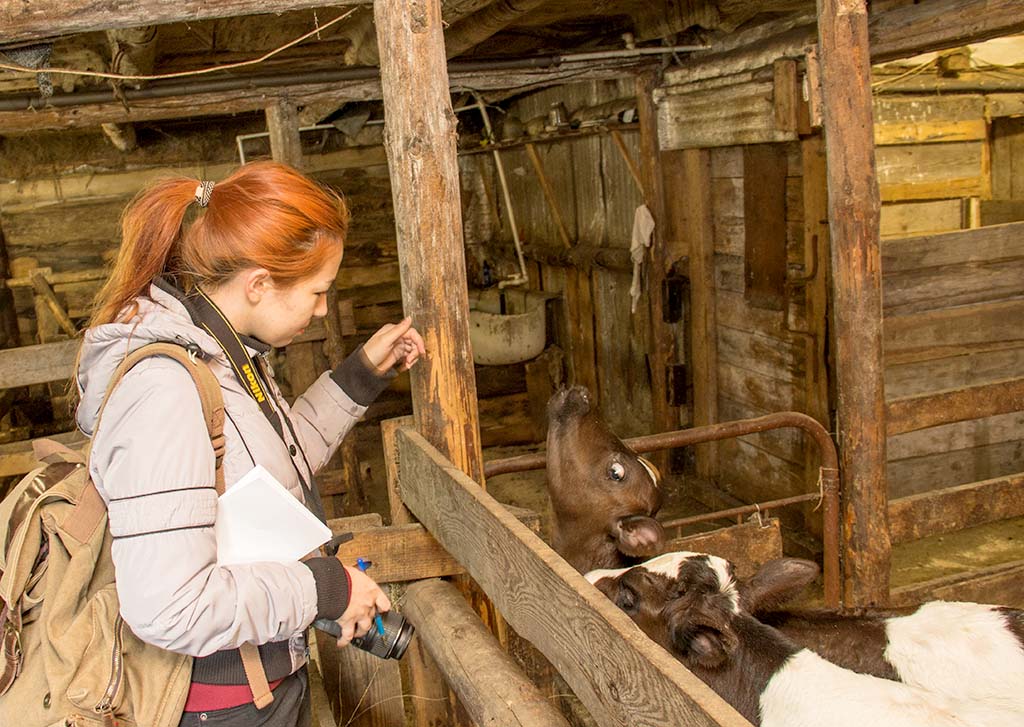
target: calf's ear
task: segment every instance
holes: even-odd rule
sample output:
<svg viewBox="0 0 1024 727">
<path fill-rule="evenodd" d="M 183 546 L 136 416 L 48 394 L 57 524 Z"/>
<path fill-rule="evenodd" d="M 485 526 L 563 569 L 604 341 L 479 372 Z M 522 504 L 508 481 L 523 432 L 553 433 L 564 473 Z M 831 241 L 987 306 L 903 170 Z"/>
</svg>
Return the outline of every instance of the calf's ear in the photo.
<svg viewBox="0 0 1024 727">
<path fill-rule="evenodd" d="M 802 593 L 817 577 L 820 572 L 818 565 L 811 561 L 794 558 L 780 558 L 764 563 L 753 577 L 739 585 L 740 598 L 742 608 L 753 615 L 770 611 L 791 601 Z"/>
<path fill-rule="evenodd" d="M 631 557 L 649 558 L 661 554 L 664 547 L 665 535 L 662 525 L 653 518 L 645 516 L 633 516 L 620 519 L 615 525 L 614 534 L 617 544 L 617 549 L 624 554 Z"/>
</svg>

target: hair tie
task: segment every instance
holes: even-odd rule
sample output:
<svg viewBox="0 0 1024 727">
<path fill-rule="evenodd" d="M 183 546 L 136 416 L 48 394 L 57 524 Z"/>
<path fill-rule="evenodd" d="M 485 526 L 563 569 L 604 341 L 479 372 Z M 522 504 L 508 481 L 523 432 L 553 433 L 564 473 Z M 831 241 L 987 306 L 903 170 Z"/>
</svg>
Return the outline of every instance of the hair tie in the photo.
<svg viewBox="0 0 1024 727">
<path fill-rule="evenodd" d="M 195 201 L 203 208 L 207 207 L 211 197 L 215 182 L 213 181 L 201 181 L 195 191 Z"/>
</svg>

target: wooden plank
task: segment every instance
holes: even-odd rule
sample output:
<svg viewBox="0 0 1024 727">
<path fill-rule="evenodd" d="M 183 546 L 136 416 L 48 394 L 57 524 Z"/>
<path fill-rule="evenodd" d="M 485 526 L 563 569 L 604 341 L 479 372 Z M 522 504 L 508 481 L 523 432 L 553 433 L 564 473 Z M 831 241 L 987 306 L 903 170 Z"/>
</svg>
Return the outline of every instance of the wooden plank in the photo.
<svg viewBox="0 0 1024 727">
<path fill-rule="evenodd" d="M 965 305 L 998 302 L 1019 296 L 1024 288 L 1024 254 L 1015 259 L 979 262 L 967 262 L 939 268 L 929 268 L 886 274 L 883 278 L 883 308 L 886 316 L 903 315 Z"/>
<path fill-rule="evenodd" d="M 886 395 L 888 399 L 893 399 L 945 390 L 957 389 L 1014 377 L 1024 371 L 1024 343 L 1016 347 L 962 354 L 945 358 L 897 364 L 888 363 L 886 367 Z"/>
<path fill-rule="evenodd" d="M 954 532 L 987 523 L 1024 515 L 1024 472 L 891 500 L 889 506 L 890 531 L 893 543 L 900 543 L 935 535 Z"/>
<path fill-rule="evenodd" d="M 832 276 L 834 287 L 839 434 L 841 452 L 843 518 L 845 537 L 843 562 L 844 606 L 883 605 L 888 597 L 890 562 L 886 505 L 881 290 L 879 235 L 879 201 L 873 139 L 871 82 L 867 14 L 864 0 L 818 0 L 818 22 L 828 175 L 829 217 L 831 230 Z"/>
<path fill-rule="evenodd" d="M 775 126 L 779 131 L 809 132 L 809 125 L 806 104 L 803 100 L 798 80 L 797 67 L 797 61 L 790 59 L 778 59 L 773 64 L 773 99 L 774 121 Z"/>
<path fill-rule="evenodd" d="M 784 380 L 745 369 L 720 359 L 718 367 L 719 394 L 739 402 L 749 403 L 757 409 L 768 411 L 790 411 L 802 409 L 803 390 L 802 381 Z"/>
<path fill-rule="evenodd" d="M 959 231 L 925 235 L 903 239 L 885 241 L 882 246 L 882 262 L 884 275 L 927 267 L 937 267 L 977 262 L 987 262 L 1024 257 L 1024 221 Z"/>
<path fill-rule="evenodd" d="M 773 336 L 733 328 L 721 324 L 717 326 L 718 342 L 718 353 L 720 361 L 728 362 L 745 369 L 788 382 L 803 381 L 805 374 L 804 350 L 802 346 Z"/>
<path fill-rule="evenodd" d="M 924 144 L 963 141 L 976 141 L 985 139 L 987 134 L 987 125 L 983 117 L 975 120 L 915 122 L 899 124 L 880 124 L 875 126 L 875 143 L 879 146 L 906 144 Z"/>
<path fill-rule="evenodd" d="M 81 341 L 76 339 L 0 350 L 0 389 L 4 389 L 63 380 L 70 378 Z"/>
<path fill-rule="evenodd" d="M 750 578 L 764 563 L 783 556 L 783 547 L 780 523 L 777 518 L 765 517 L 762 523 L 755 519 L 742 524 L 687 536 L 672 539 L 666 545 L 665 552 L 678 551 L 687 551 L 712 554 L 728 560 L 736 566 L 737 575 L 741 578 Z"/>
<path fill-rule="evenodd" d="M 699 426 L 717 422 L 718 377 L 717 330 L 715 283 L 714 278 L 714 242 L 710 188 L 710 154 L 705 150 L 686 150 L 683 160 L 686 183 L 686 198 L 683 203 L 689 210 L 687 236 L 690 253 L 689 262 L 690 291 L 691 297 L 690 336 L 693 388 L 693 426 Z M 717 472 L 717 443 L 708 443 L 696 446 L 697 470 L 700 477 L 713 478 Z"/>
<path fill-rule="evenodd" d="M 876 140 L 878 129 L 892 126 L 909 126 L 917 123 L 968 122 L 985 121 L 986 97 L 979 93 L 949 94 L 921 95 L 898 94 L 890 95 L 876 95 L 873 99 L 873 108 L 876 130 Z"/>
<path fill-rule="evenodd" d="M 1024 300 L 1017 300 L 984 303 L 896 316 L 887 316 L 884 329 L 886 363 L 893 364 L 942 358 L 962 354 L 1020 347 L 1023 339 L 1019 322 L 1024 319 Z"/>
<path fill-rule="evenodd" d="M 986 186 L 983 171 L 984 144 L 980 141 L 969 141 L 935 144 L 916 144 L 892 146 L 877 146 L 875 150 L 881 199 L 887 202 L 920 199 L 937 199 L 972 196 L 982 196 Z"/>
<path fill-rule="evenodd" d="M 895 607 L 912 606 L 931 600 L 963 601 L 998 604 L 1018 608 L 1024 608 L 1024 561 L 1014 561 L 1009 563 L 973 570 L 963 573 L 900 587 L 892 590 L 891 605 Z"/>
<path fill-rule="evenodd" d="M 588 709 L 598 725 L 746 725 L 746 721 L 676 660 L 647 639 L 631 620 L 592 587 L 530 530 L 515 520 L 498 503 L 450 463 L 417 433 L 405 430 L 398 432 L 401 495 L 414 513 L 465 566 L 517 632 L 532 643 L 548 658 Z"/>
<path fill-rule="evenodd" d="M 888 437 L 887 454 L 890 462 L 940 453 L 961 450 L 969 450 L 984 445 L 1012 442 L 1024 439 L 1024 411 L 1009 413 L 951 423 Z"/>
<path fill-rule="evenodd" d="M 971 387 L 892 400 L 887 404 L 887 432 L 888 436 L 955 422 L 1024 410 L 1024 378 L 1015 378 Z"/>
<path fill-rule="evenodd" d="M 889 461 L 886 467 L 889 497 L 897 498 L 990 479 L 1024 471 L 1024 450 L 1019 437 L 1013 441 L 988 444 L 982 443 L 966 449 L 937 452 L 921 456 Z"/>
<path fill-rule="evenodd" d="M 961 226 L 961 204 L 959 199 L 952 200 L 923 201 L 912 201 L 900 203 L 884 204 L 881 209 L 880 233 L 883 241 L 883 275 L 886 271 L 884 257 L 887 238 L 913 236 L 928 233 L 938 233 L 958 230 Z"/>
<path fill-rule="evenodd" d="M 744 298 L 751 306 L 776 310 L 782 310 L 787 272 L 786 255 L 786 177 L 787 171 L 785 151 L 778 145 L 749 145 L 744 147 L 744 190 L 743 208 L 746 219 L 757 223 L 745 225 L 744 274 Z"/>
<path fill-rule="evenodd" d="M 422 640 L 447 677 L 448 681 L 475 724 L 514 727 L 568 727 L 568 722 L 530 680 L 488 631 L 454 586 L 440 580 L 427 580 L 412 584 L 407 589 L 403 604 L 404 615 L 416 626 L 416 637 Z M 401 714 L 398 721 L 390 724 L 401 724 Z"/>
</svg>

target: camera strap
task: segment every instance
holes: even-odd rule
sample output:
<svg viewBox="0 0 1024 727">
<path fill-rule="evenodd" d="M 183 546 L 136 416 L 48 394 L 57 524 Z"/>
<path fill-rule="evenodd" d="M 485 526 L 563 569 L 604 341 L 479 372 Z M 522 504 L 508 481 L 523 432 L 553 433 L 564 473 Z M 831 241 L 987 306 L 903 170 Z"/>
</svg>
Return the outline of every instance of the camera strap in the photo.
<svg viewBox="0 0 1024 727">
<path fill-rule="evenodd" d="M 287 426 L 293 442 L 301 455 L 311 477 L 312 470 L 290 420 L 284 414 L 280 403 L 275 401 L 277 409 L 271 404 L 272 390 L 269 384 L 269 376 L 262 366 L 260 354 L 251 358 L 242 339 L 217 305 L 196 285 L 186 294 L 168 281 L 159 278 L 156 282 L 161 289 L 174 295 L 185 307 L 195 324 L 200 327 L 216 340 L 224 352 L 237 379 L 254 400 L 281 440 L 288 445 L 283 426 Z M 297 475 L 309 509 L 322 522 L 327 523 L 325 510 L 318 490 L 306 477 L 291 455 L 290 460 Z"/>
</svg>

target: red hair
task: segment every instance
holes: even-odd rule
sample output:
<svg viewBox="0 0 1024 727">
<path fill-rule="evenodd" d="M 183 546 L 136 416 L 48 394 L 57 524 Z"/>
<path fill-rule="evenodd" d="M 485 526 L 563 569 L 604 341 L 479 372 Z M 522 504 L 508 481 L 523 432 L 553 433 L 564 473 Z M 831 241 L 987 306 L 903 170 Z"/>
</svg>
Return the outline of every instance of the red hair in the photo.
<svg viewBox="0 0 1024 727">
<path fill-rule="evenodd" d="M 245 164 L 214 187 L 205 211 L 194 201 L 199 180 L 180 178 L 160 180 L 138 194 L 122 213 L 122 244 L 109 279 L 97 295 L 90 326 L 126 320 L 135 314 L 135 299 L 148 293 L 151 282 L 161 274 L 180 279 L 189 285 L 217 287 L 243 269 L 266 268 L 275 284 L 286 286 L 314 274 L 345 242 L 350 216 L 342 196 L 285 165 L 268 161 Z M 194 209 L 197 214 L 190 224 L 185 223 L 186 214 Z"/>
</svg>

